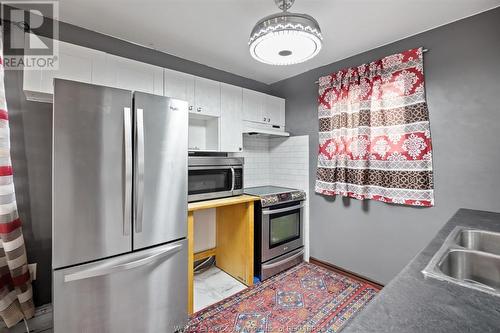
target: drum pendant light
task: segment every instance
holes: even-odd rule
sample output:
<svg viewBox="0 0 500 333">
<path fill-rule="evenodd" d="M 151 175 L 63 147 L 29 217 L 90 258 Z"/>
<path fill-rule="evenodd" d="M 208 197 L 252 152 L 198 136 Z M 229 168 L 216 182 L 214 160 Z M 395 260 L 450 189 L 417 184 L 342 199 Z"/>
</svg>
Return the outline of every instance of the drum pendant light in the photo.
<svg viewBox="0 0 500 333">
<path fill-rule="evenodd" d="M 318 54 L 322 47 L 322 37 L 320 28 L 318 22 L 311 15 L 287 12 L 293 4 L 295 0 L 275 0 L 275 2 L 282 12 L 265 17 L 256 24 L 251 33 L 249 41 L 249 45 L 250 53 L 254 59 L 267 64 L 278 65 L 289 65 L 304 62 L 312 58 Z"/>
</svg>

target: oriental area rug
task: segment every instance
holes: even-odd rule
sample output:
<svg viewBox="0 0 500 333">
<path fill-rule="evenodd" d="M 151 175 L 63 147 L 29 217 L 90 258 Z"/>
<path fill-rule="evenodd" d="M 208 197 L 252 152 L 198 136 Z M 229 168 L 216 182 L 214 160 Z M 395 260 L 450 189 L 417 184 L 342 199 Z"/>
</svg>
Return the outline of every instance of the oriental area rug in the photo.
<svg viewBox="0 0 500 333">
<path fill-rule="evenodd" d="M 194 314 L 190 319 L 186 332 L 196 333 L 223 332 L 256 333 L 293 332 L 338 332 L 375 297 L 379 289 L 372 285 L 310 263 L 303 263 L 258 284 L 257 284 Z"/>
</svg>

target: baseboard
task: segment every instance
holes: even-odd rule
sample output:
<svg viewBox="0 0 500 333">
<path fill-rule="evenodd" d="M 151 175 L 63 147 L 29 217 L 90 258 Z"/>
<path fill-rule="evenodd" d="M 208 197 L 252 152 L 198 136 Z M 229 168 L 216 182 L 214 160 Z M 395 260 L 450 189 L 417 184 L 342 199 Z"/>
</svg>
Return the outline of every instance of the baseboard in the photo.
<svg viewBox="0 0 500 333">
<path fill-rule="evenodd" d="M 384 285 L 380 283 L 353 272 L 327 262 L 317 259 L 313 257 L 310 257 L 309 262 L 325 268 L 348 276 L 355 279 L 360 281 L 366 283 L 373 285 L 376 288 L 381 289 L 385 286 Z"/>
</svg>

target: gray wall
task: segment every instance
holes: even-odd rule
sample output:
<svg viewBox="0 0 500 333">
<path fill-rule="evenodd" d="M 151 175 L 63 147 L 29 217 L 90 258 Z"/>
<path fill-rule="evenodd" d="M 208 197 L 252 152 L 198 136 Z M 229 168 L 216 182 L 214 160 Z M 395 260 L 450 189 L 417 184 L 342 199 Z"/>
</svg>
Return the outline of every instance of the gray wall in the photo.
<svg viewBox="0 0 500 333">
<path fill-rule="evenodd" d="M 34 299 L 37 306 L 51 302 L 51 160 L 52 104 L 31 102 L 26 100 L 22 88 L 23 80 L 21 71 L 6 71 L 5 76 L 6 92 L 10 118 L 12 146 L 12 159 L 18 207 L 23 223 L 23 229 L 30 263 L 38 262 L 38 273 L 37 279 L 34 283 Z M 130 43 L 68 24 L 60 23 L 60 40 L 148 63 L 247 88 L 264 92 L 270 92 L 270 87 L 266 84 L 245 78 L 236 75 Z"/>
<path fill-rule="evenodd" d="M 500 211 L 500 149 L 498 137 L 500 130 L 500 8 L 420 34 L 394 43 L 305 73 L 272 85 L 276 93 L 286 96 L 286 127 L 294 135 L 310 134 L 310 152 L 318 151 L 317 88 L 315 82 L 319 77 L 346 67 L 355 66 L 407 49 L 423 46 L 430 51 L 424 55 L 427 98 L 430 115 L 434 160 L 435 208 L 415 208 L 392 205 L 374 201 L 361 201 L 343 198 L 328 198 L 314 193 L 316 160 L 315 152 L 310 157 L 310 215 L 310 236 L 311 256 L 334 264 L 385 284 L 398 273 L 413 256 L 430 241 L 437 231 L 458 208 L 462 207 L 494 211 Z"/>
<path fill-rule="evenodd" d="M 52 122 L 52 104 L 30 102 L 26 101 L 22 88 L 22 71 L 5 71 L 5 83 L 11 133 L 11 155 L 14 172 L 14 177 L 16 196 L 20 217 L 23 223 L 23 230 L 29 263 L 38 263 L 37 278 L 33 285 L 34 289 L 34 300 L 36 305 L 47 304 L 51 299 L 51 144 Z"/>
</svg>

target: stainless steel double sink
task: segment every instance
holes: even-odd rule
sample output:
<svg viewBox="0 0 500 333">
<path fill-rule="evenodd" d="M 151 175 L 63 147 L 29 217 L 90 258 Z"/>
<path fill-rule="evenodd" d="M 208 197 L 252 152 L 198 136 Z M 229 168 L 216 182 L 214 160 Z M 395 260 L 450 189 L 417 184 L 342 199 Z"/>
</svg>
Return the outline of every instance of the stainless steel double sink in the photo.
<svg viewBox="0 0 500 333">
<path fill-rule="evenodd" d="M 446 239 L 441 247 L 422 272 L 425 276 L 431 277 L 439 280 L 446 281 L 499 296 L 500 296 L 500 233 L 477 229 L 460 227 L 455 227 Z"/>
</svg>

